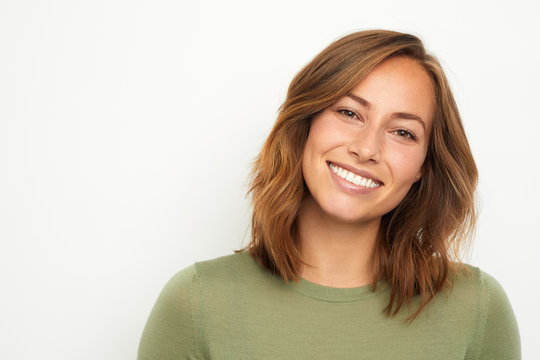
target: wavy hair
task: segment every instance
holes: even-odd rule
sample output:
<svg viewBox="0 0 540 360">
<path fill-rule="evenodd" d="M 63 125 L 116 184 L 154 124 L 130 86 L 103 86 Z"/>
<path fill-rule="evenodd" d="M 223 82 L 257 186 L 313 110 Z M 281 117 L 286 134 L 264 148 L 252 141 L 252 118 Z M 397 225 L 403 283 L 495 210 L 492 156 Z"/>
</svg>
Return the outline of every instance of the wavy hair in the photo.
<svg viewBox="0 0 540 360">
<path fill-rule="evenodd" d="M 301 202 L 309 192 L 302 176 L 301 159 L 313 116 L 346 95 L 380 63 L 394 56 L 406 56 L 415 60 L 427 71 L 434 85 L 436 102 L 433 123 L 421 179 L 414 183 L 400 204 L 382 217 L 375 249 L 374 273 L 372 289 L 376 290 L 378 280 L 383 280 L 391 286 L 390 299 L 384 311 L 389 316 L 397 314 L 404 303 L 409 304 L 415 296 L 419 296 L 419 308 L 406 320 L 413 321 L 438 292 L 451 283 L 450 274 L 462 264 L 459 260 L 462 247 L 466 245 L 474 228 L 476 218 L 474 196 L 478 175 L 458 110 L 443 69 L 435 57 L 427 53 L 420 39 L 413 35 L 383 30 L 371 30 L 353 33 L 332 43 L 303 68 L 292 80 L 274 126 L 252 168 L 249 192 L 252 200 L 251 241 L 245 248 L 258 263 L 275 274 L 279 274 L 285 281 L 298 280 L 300 267 L 304 263 L 301 259 L 297 219 Z"/>
</svg>

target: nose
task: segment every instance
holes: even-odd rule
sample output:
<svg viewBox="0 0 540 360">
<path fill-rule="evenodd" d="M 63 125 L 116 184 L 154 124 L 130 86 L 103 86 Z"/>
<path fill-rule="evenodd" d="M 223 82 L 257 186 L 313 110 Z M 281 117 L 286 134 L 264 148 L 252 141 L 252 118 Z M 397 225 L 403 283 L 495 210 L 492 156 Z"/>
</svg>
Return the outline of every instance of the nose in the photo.
<svg viewBox="0 0 540 360">
<path fill-rule="evenodd" d="M 381 151 L 377 129 L 373 126 L 366 126 L 354 133 L 351 138 L 348 148 L 349 153 L 360 162 L 372 162 L 377 163 L 380 159 L 380 153 Z"/>
</svg>

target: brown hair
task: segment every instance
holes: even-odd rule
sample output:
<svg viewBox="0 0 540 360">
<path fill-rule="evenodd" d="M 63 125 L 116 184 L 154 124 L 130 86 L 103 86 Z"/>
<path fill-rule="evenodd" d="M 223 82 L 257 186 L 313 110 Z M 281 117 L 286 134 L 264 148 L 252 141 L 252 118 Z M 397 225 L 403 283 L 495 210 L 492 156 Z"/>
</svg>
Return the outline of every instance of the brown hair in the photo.
<svg viewBox="0 0 540 360">
<path fill-rule="evenodd" d="M 376 246 L 373 290 L 380 279 L 391 285 L 390 302 L 384 310 L 388 316 L 396 314 L 404 303 L 410 303 L 414 296 L 419 295 L 420 305 L 416 312 L 407 319 L 412 321 L 429 302 L 449 281 L 449 274 L 462 263 L 450 261 L 459 259 L 459 250 L 474 228 L 475 219 L 474 194 L 478 175 L 456 104 L 441 65 L 434 57 L 426 53 L 421 40 L 412 35 L 392 31 L 372 30 L 354 33 L 337 40 L 321 52 L 298 73 L 290 84 L 286 99 L 280 108 L 277 120 L 254 164 L 251 175 L 251 186 L 249 191 L 253 204 L 251 241 L 247 247 L 250 253 L 262 266 L 279 275 L 286 281 L 297 280 L 301 264 L 297 219 L 301 201 L 309 192 L 304 182 L 301 167 L 301 157 L 308 134 L 312 117 L 347 94 L 381 62 L 396 55 L 410 57 L 423 66 L 433 81 L 436 103 L 431 135 L 420 181 L 414 183 L 401 203 L 382 218 Z"/>
</svg>

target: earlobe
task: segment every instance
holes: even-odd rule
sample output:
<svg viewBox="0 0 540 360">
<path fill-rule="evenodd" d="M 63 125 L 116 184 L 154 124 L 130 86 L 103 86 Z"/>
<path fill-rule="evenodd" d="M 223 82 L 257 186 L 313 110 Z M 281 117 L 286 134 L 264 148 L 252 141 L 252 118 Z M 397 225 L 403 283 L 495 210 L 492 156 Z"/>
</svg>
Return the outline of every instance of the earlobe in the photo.
<svg viewBox="0 0 540 360">
<path fill-rule="evenodd" d="M 424 162 L 418 172 L 415 178 L 415 182 L 419 181 L 423 176 L 426 171 L 426 163 Z"/>
</svg>

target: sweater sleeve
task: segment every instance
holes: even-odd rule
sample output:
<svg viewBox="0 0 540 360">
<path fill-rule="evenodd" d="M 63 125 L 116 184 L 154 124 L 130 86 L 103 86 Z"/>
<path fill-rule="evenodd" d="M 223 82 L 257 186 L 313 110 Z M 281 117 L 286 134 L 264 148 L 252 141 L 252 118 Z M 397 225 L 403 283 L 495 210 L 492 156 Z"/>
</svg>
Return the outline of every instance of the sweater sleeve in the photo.
<svg viewBox="0 0 540 360">
<path fill-rule="evenodd" d="M 481 281 L 484 292 L 487 297 L 487 315 L 483 338 L 480 343 L 479 360 L 494 360 L 498 359 L 511 360 L 517 360 L 521 359 L 521 352 L 519 332 L 515 316 L 508 298 L 501 285 L 491 276 L 481 271 Z"/>
<path fill-rule="evenodd" d="M 198 359 L 197 326 L 194 311 L 193 297 L 198 288 L 198 279 L 195 266 L 191 266 L 181 271 L 171 278 L 162 291 L 157 300 L 148 319 L 141 338 L 138 351 L 138 360 L 165 360 Z"/>
</svg>

